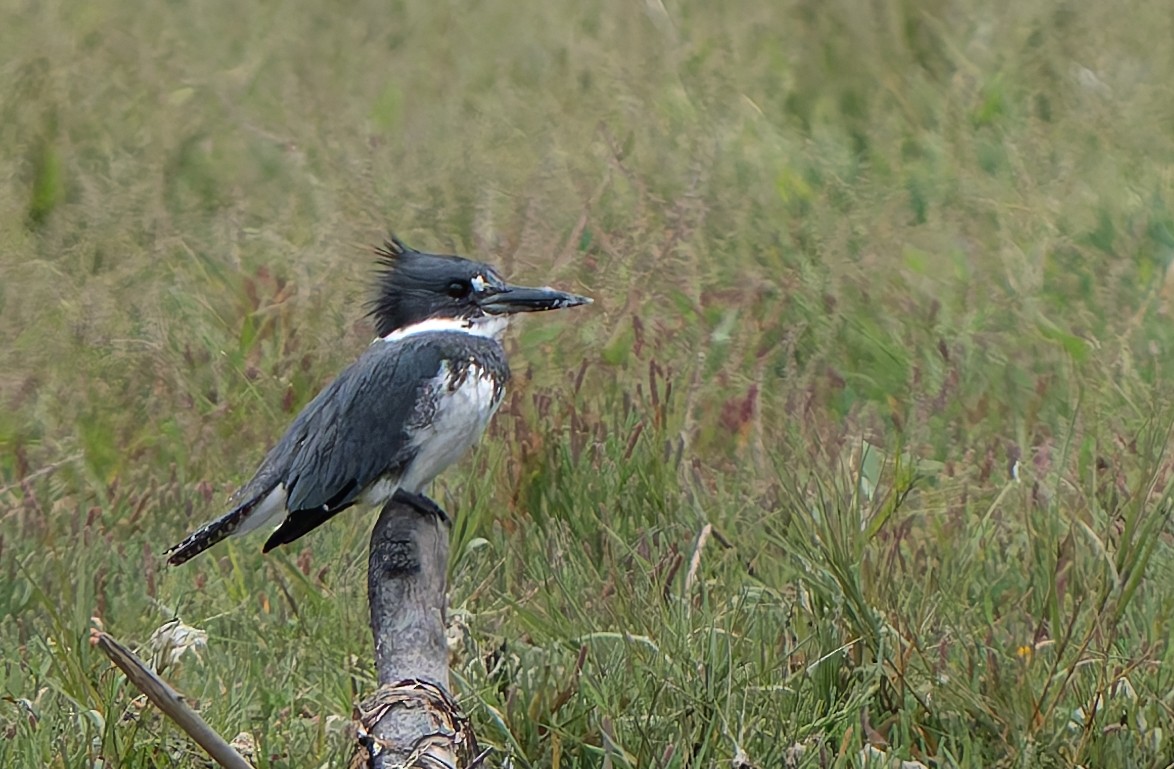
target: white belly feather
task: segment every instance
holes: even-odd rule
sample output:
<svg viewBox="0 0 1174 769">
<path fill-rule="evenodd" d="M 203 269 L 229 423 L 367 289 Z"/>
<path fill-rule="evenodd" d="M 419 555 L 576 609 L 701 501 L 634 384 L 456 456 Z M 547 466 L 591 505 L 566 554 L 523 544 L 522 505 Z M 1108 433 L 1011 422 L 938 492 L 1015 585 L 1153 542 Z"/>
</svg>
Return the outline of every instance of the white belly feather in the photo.
<svg viewBox="0 0 1174 769">
<path fill-rule="evenodd" d="M 398 485 L 408 491 L 419 493 L 446 468 L 458 461 L 481 436 L 488 422 L 500 404 L 501 391 L 490 374 L 476 364 L 470 364 L 465 377 L 458 381 L 454 389 L 448 390 L 449 373 L 446 364 L 438 378 L 440 400 L 431 423 L 421 428 L 413 440 L 418 452 Z"/>
</svg>

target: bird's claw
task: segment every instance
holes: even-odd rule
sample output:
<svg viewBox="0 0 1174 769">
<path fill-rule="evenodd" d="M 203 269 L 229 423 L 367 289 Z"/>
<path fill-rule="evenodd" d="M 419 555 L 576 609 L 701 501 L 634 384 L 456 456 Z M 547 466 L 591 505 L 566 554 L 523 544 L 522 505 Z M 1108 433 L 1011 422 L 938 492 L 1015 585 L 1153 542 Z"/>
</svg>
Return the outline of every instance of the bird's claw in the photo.
<svg viewBox="0 0 1174 769">
<path fill-rule="evenodd" d="M 402 489 L 397 489 L 392 497 L 394 501 L 411 507 L 423 516 L 434 516 L 447 526 L 451 526 L 452 521 L 448 514 L 435 502 L 424 494 L 406 491 Z"/>
</svg>

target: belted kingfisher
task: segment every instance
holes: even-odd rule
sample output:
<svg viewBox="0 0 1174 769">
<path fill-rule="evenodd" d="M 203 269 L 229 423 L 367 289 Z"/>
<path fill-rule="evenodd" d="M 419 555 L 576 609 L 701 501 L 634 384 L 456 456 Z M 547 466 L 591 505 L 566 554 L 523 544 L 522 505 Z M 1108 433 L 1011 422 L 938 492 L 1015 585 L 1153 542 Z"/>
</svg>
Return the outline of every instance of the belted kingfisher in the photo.
<svg viewBox="0 0 1174 769">
<path fill-rule="evenodd" d="M 231 511 L 204 526 L 167 551 L 169 564 L 179 565 L 228 536 L 248 533 L 275 519 L 279 524 L 263 546 L 263 553 L 297 539 L 353 504 L 382 505 L 394 495 L 415 501 L 422 510 L 439 510 L 423 493 L 428 484 L 473 445 L 500 404 L 510 374 L 501 340 L 511 314 L 566 308 L 590 303 L 592 299 L 547 288 L 509 286 L 491 266 L 457 256 L 420 253 L 393 237 L 377 253 L 381 266 L 375 299 L 368 305 L 379 335 L 365 352 L 307 405 L 263 461 L 251 481 L 233 495 Z"/>
</svg>

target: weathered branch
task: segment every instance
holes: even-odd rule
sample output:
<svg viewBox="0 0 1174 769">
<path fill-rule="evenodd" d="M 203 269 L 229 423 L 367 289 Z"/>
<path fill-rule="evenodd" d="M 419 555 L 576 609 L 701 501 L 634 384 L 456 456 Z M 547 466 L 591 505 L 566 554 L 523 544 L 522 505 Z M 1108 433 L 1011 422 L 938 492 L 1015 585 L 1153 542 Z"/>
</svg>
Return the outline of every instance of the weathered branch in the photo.
<svg viewBox="0 0 1174 769">
<path fill-rule="evenodd" d="M 369 556 L 368 591 L 379 689 L 357 709 L 359 745 L 352 765 L 382 769 L 393 767 L 470 767 L 475 763 L 477 748 L 470 728 L 448 693 L 448 651 L 445 633 L 446 580 L 449 540 L 447 517 L 428 498 L 399 493 L 384 507 L 372 533 Z"/>
<path fill-rule="evenodd" d="M 227 742 L 218 734 L 184 701 L 183 697 L 142 662 L 136 655 L 105 632 L 92 628 L 90 642 L 110 658 L 127 676 L 131 683 L 207 752 L 218 764 L 226 769 L 252 769 L 251 765 Z"/>
</svg>

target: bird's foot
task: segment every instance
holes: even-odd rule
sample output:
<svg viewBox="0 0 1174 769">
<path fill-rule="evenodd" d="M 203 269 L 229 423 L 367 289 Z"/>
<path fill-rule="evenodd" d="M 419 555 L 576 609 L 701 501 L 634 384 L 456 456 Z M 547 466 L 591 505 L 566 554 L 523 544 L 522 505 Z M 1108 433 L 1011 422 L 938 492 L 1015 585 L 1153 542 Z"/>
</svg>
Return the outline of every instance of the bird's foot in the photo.
<svg viewBox="0 0 1174 769">
<path fill-rule="evenodd" d="M 423 494 L 397 489 L 392 497 L 394 501 L 411 507 L 423 516 L 436 516 L 443 524 L 451 526 L 451 520 L 447 513 L 435 502 Z"/>
</svg>

